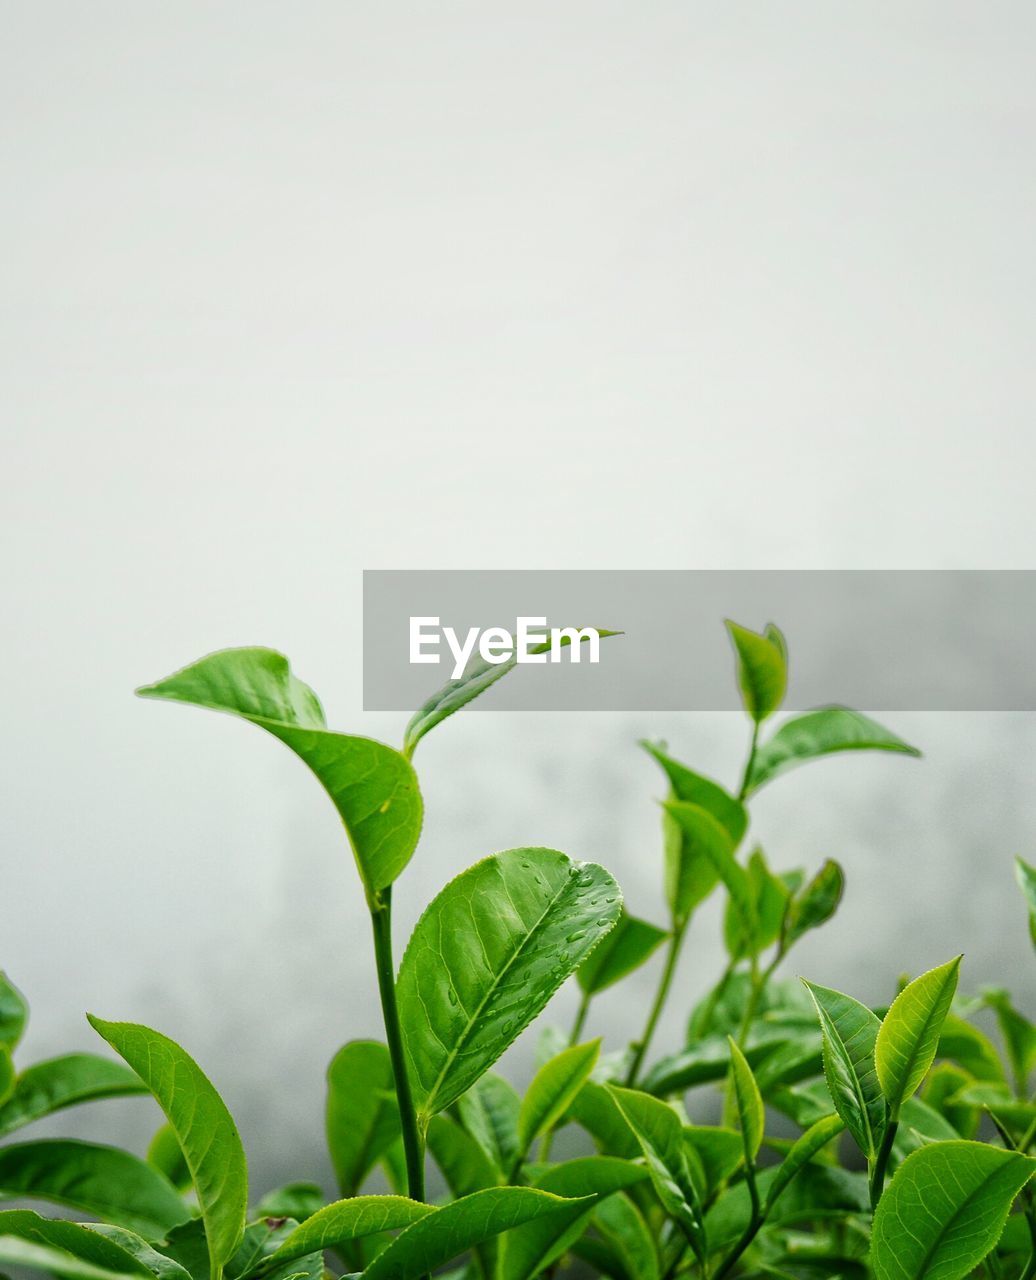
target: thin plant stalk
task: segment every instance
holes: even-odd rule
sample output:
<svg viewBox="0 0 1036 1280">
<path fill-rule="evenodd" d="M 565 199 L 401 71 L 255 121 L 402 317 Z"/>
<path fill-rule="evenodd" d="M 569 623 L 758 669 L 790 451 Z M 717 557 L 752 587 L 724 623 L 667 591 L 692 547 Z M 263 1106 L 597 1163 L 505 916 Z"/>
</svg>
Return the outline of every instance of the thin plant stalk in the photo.
<svg viewBox="0 0 1036 1280">
<path fill-rule="evenodd" d="M 630 1088 L 634 1087 L 661 1014 L 669 994 L 687 928 L 688 921 L 683 921 L 671 931 L 666 960 L 642 1036 L 634 1047 L 634 1051 L 625 1080 L 626 1087 Z"/>
</svg>

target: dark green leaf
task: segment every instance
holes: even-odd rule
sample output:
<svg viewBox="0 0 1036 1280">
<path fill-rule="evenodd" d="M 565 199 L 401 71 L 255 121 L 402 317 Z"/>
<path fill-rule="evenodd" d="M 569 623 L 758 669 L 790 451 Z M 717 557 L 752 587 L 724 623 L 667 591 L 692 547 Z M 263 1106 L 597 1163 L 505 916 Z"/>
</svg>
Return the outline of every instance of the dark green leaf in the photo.
<svg viewBox="0 0 1036 1280">
<path fill-rule="evenodd" d="M 13 1051 L 22 1037 L 28 1018 L 28 1006 L 23 996 L 7 977 L 4 972 L 0 970 L 0 1043 Z"/>
<path fill-rule="evenodd" d="M 612 877 L 599 865 L 575 863 L 556 850 L 520 848 L 487 858 L 457 877 L 438 895 L 418 922 L 402 960 L 397 987 L 411 1081 L 418 1113 L 426 1120 L 460 1096 L 489 1068 L 523 1029 L 540 1013 L 562 982 L 577 968 L 618 919 L 622 897 Z"/>
<path fill-rule="evenodd" d="M 668 1096 L 698 1085 L 724 1079 L 729 1071 L 729 1052 L 726 1036 L 713 1036 L 696 1042 L 692 1047 L 659 1060 L 647 1074 L 642 1084 L 643 1090 L 657 1096 Z M 754 1070 L 768 1054 L 787 1042 L 788 1033 L 778 1028 L 750 1037 L 745 1048 L 746 1057 Z"/>
<path fill-rule="evenodd" d="M 190 1280 L 190 1274 L 176 1261 L 154 1247 L 140 1236 L 129 1230 L 112 1224 L 102 1223 L 92 1223 L 90 1227 L 91 1232 L 98 1233 L 120 1246 L 146 1267 L 157 1280 Z"/>
<path fill-rule="evenodd" d="M 270 1267 L 328 1249 L 338 1249 L 352 1241 L 384 1231 L 408 1227 L 437 1211 L 433 1208 L 402 1197 L 388 1196 L 360 1196 L 335 1202 L 322 1208 L 297 1227 L 265 1262 Z"/>
<path fill-rule="evenodd" d="M 507 1081 L 493 1072 L 487 1072 L 457 1102 L 456 1109 L 458 1117 L 465 1130 L 477 1141 L 486 1155 L 501 1173 L 509 1174 L 518 1158 L 518 1118 L 521 1104 L 517 1093 Z"/>
<path fill-rule="evenodd" d="M 639 1280 L 658 1280 L 659 1274 L 658 1256 L 653 1235 L 643 1215 L 631 1199 L 625 1193 L 608 1196 L 596 1209 L 593 1216 L 594 1225 L 616 1250 L 628 1275 Z"/>
<path fill-rule="evenodd" d="M 989 1038 L 980 1029 L 950 1011 L 944 1020 L 938 1044 L 937 1057 L 948 1059 L 958 1064 L 978 1080 L 990 1082 L 1004 1082 L 1006 1078 L 997 1050 Z"/>
<path fill-rule="evenodd" d="M 789 948 L 807 932 L 821 925 L 833 916 L 841 900 L 844 889 L 844 872 L 836 861 L 828 859 L 809 883 L 792 898 L 785 928 L 785 949 Z"/>
<path fill-rule="evenodd" d="M 720 879 L 726 886 L 744 934 L 754 937 L 757 927 L 754 897 L 747 873 L 734 857 L 734 847 L 727 832 L 708 812 L 697 805 L 681 802 L 667 802 L 664 809 L 677 821 L 683 840 L 676 859 L 668 859 L 666 873 L 666 894 L 674 919 L 679 924 L 686 920 L 695 907 Z M 705 895 L 700 891 L 707 885 Z"/>
<path fill-rule="evenodd" d="M 175 1189 L 159 1172 L 135 1156 L 117 1148 L 67 1140 L 46 1140 L 0 1147 L 0 1198 L 39 1199 L 70 1207 L 127 1228 L 149 1238 L 159 1238 L 191 1216 Z"/>
<path fill-rule="evenodd" d="M 441 1114 L 431 1118 L 427 1134 L 427 1145 L 455 1199 L 497 1184 L 501 1181 L 501 1171 L 490 1159 L 479 1142 L 449 1116 Z"/>
<path fill-rule="evenodd" d="M 745 914 L 732 897 L 727 901 L 724 922 L 724 940 L 730 959 L 737 960 L 747 955 L 757 955 L 775 942 L 779 937 L 789 901 L 789 891 L 783 882 L 770 871 L 761 848 L 756 848 L 750 856 L 747 868 L 748 882 L 753 901 L 752 917 L 755 922 L 755 933 L 750 935 L 745 933 Z"/>
<path fill-rule="evenodd" d="M 768 1215 L 768 1230 L 778 1229 L 805 1222 L 814 1222 L 866 1212 L 869 1207 L 867 1180 L 864 1174 L 816 1163 L 802 1166 Z M 707 1214 L 705 1224 L 711 1251 L 726 1248 L 740 1237 L 748 1224 L 751 1208 L 748 1188 L 743 1180 L 722 1194 Z M 757 1176 L 759 1195 L 765 1203 L 779 1174 L 779 1167 L 764 1170 Z"/>
<path fill-rule="evenodd" d="M 1028 1081 L 1036 1063 L 1036 1026 L 1015 1008 L 1007 991 L 999 988 L 986 989 L 983 994 L 984 1002 L 995 1012 L 1018 1092 L 1025 1095 L 1028 1091 Z"/>
<path fill-rule="evenodd" d="M 521 1105 L 518 1120 L 518 1150 L 524 1155 L 539 1136 L 559 1121 L 590 1074 L 599 1056 L 601 1041 L 597 1039 L 565 1049 L 542 1067 L 532 1080 Z"/>
<path fill-rule="evenodd" d="M 744 1146 L 741 1133 L 733 1129 L 709 1126 L 684 1126 L 684 1142 L 692 1151 L 700 1166 L 704 1181 L 700 1198 L 705 1199 L 713 1194 L 741 1165 L 744 1154 Z"/>
<path fill-rule="evenodd" d="M 136 690 L 141 696 L 187 703 L 237 715 L 265 729 L 290 747 L 312 770 L 332 800 L 345 826 L 368 897 L 374 898 L 398 877 L 414 853 L 421 830 L 422 805 L 415 774 L 407 759 L 383 743 L 328 731 L 319 701 L 311 689 L 292 674 L 285 656 L 265 648 L 243 648 L 217 651 L 163 680 Z"/>
<path fill-rule="evenodd" d="M 874 1217 L 871 1258 L 877 1280 L 957 1280 L 969 1274 L 996 1244 L 1015 1197 L 1036 1170 L 1036 1160 L 980 1143 L 956 1141 L 923 1146 L 906 1159 L 883 1194 Z"/>
<path fill-rule="evenodd" d="M 760 723 L 776 711 L 784 699 L 787 683 L 786 647 L 783 636 L 773 624 L 768 624 L 767 634 L 759 634 L 727 619 L 726 626 L 737 655 L 737 678 L 746 711 L 756 723 Z"/>
<path fill-rule="evenodd" d="M 875 1062 L 879 1081 L 893 1119 L 897 1117 L 901 1104 L 915 1092 L 935 1059 L 941 1030 L 956 989 L 960 962 L 958 958 L 929 971 L 913 981 L 899 993 L 882 1022 L 875 1045 Z"/>
<path fill-rule="evenodd" d="M 295 1181 L 276 1188 L 263 1196 L 254 1210 L 256 1216 L 267 1218 L 277 1218 L 292 1219 L 297 1222 L 304 1222 L 326 1205 L 326 1198 L 322 1189 L 318 1184 L 304 1181 Z"/>
<path fill-rule="evenodd" d="M 920 752 L 876 722 L 858 712 L 838 705 L 811 711 L 787 720 L 768 742 L 758 750 L 750 775 L 748 793 L 752 793 L 777 776 L 796 765 L 837 752 L 861 750 L 880 750 L 918 756 Z"/>
<path fill-rule="evenodd" d="M 806 986 L 816 1005 L 824 1040 L 824 1069 L 829 1091 L 836 1110 L 864 1155 L 871 1159 L 876 1155 L 887 1121 L 887 1109 L 875 1069 L 875 1045 L 881 1024 L 872 1011 L 843 993 L 806 982 Z"/>
<path fill-rule="evenodd" d="M 119 1096 L 144 1094 L 148 1091 L 138 1076 L 123 1065 L 90 1053 L 74 1053 L 39 1062 L 26 1069 L 17 1079 L 13 1091 L 0 1109 L 0 1134 L 5 1134 L 60 1109 L 85 1102 Z"/>
<path fill-rule="evenodd" d="M 0 1113 L 4 1103 L 13 1091 L 15 1080 L 15 1069 L 11 1052 L 7 1045 L 0 1044 Z"/>
<path fill-rule="evenodd" d="M 376 1041 L 353 1041 L 341 1047 L 328 1068 L 325 1124 L 328 1146 L 340 1191 L 343 1197 L 356 1196 L 368 1174 L 400 1134 L 399 1112 L 395 1097 L 392 1067 L 386 1046 Z"/>
<path fill-rule="evenodd" d="M 597 994 L 616 983 L 643 965 L 668 935 L 666 931 L 650 923 L 632 916 L 623 910 L 615 926 L 580 966 L 576 974 L 578 985 L 587 994 Z"/>
<path fill-rule="evenodd" d="M 227 1261 L 232 1257 L 242 1237 L 248 1200 L 246 1159 L 236 1127 L 221 1097 L 194 1061 L 172 1039 L 139 1024 L 107 1022 L 91 1016 L 90 1023 L 141 1077 L 174 1128 L 190 1170 L 206 1230 L 212 1280 L 218 1280 Z"/>
<path fill-rule="evenodd" d="M 591 1135 L 599 1152 L 603 1155 L 632 1159 L 640 1154 L 639 1144 L 607 1086 L 588 1080 L 573 1102 L 569 1111 L 570 1118 Z"/>
<path fill-rule="evenodd" d="M 408 758 L 412 756 L 419 741 L 434 727 L 476 698 L 518 665 L 516 654 L 502 663 L 490 664 L 476 652 L 469 661 L 463 674 L 457 679 L 451 680 L 433 694 L 414 714 L 407 726 L 404 738 L 404 751 Z M 545 654 L 550 648 L 549 633 L 544 629 L 547 638 L 542 643 L 529 645 L 530 654 Z M 623 634 L 617 631 L 594 627 L 601 639 Z M 562 635 L 559 642 L 563 647 L 572 643 L 570 635 Z"/>
<path fill-rule="evenodd" d="M 153 1280 L 153 1273 L 129 1251 L 99 1233 L 72 1222 L 50 1220 L 28 1210 L 0 1211 L 0 1241 L 20 1240 L 43 1250 L 52 1250 L 64 1255 L 64 1259 L 56 1258 L 51 1262 L 31 1262 L 26 1258 L 20 1258 L 15 1265 L 32 1265 L 74 1278 L 107 1275 L 143 1276 L 148 1280 Z M 77 1261 L 87 1268 L 96 1268 L 96 1272 L 75 1270 Z"/>
</svg>

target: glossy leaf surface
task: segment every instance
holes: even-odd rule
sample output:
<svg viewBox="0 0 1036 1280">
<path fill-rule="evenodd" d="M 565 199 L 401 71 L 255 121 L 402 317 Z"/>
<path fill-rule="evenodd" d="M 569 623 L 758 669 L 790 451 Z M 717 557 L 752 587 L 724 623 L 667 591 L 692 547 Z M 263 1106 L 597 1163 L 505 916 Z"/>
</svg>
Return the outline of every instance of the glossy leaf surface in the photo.
<svg viewBox="0 0 1036 1280">
<path fill-rule="evenodd" d="M 878 1078 L 893 1117 L 903 1102 L 915 1092 L 934 1061 L 944 1020 L 949 1010 L 956 989 L 960 961 L 958 957 L 946 964 L 930 970 L 906 986 L 895 999 L 882 1022 L 876 1039 L 875 1058 Z"/>
<path fill-rule="evenodd" d="M 338 1248 L 350 1242 L 385 1231 L 409 1227 L 437 1210 L 432 1207 L 403 1197 L 391 1196 L 360 1196 L 332 1203 L 319 1210 L 297 1227 L 266 1261 L 267 1268 L 327 1249 Z"/>
<path fill-rule="evenodd" d="M 562 1117 L 592 1071 L 600 1052 L 600 1039 L 565 1049 L 541 1067 L 534 1077 L 523 1099 L 518 1119 L 518 1142 L 520 1151 L 527 1152 L 534 1141 Z"/>
<path fill-rule="evenodd" d="M 839 992 L 807 982 L 806 986 L 815 1003 L 823 1035 L 823 1056 L 825 1077 L 835 1109 L 863 1153 L 870 1159 L 876 1154 L 887 1122 L 887 1107 L 878 1079 L 875 1064 L 875 1045 L 881 1024 L 873 1012 L 852 998 Z"/>
</svg>

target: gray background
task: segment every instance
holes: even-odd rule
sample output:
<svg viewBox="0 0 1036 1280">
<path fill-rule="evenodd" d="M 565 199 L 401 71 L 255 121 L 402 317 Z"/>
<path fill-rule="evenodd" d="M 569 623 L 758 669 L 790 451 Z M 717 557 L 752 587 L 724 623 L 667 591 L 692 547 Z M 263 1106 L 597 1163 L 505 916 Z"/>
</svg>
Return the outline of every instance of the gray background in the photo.
<svg viewBox="0 0 1036 1280">
<path fill-rule="evenodd" d="M 23 1059 L 93 1042 L 81 1011 L 149 1020 L 188 1045 L 227 1095 L 252 1155 L 256 1189 L 322 1168 L 320 1104 L 323 1065 L 343 1038 L 377 1031 L 363 907 L 332 811 L 297 761 L 249 725 L 133 700 L 129 690 L 216 646 L 260 642 L 283 648 L 323 697 L 333 724 L 398 740 L 405 716 L 361 713 L 361 568 L 1031 568 L 1036 12 L 1028 3 L 315 3 L 24 3 L 4 4 L 2 65 L 4 506 L 3 962 L 35 1002 Z M 795 968 L 877 999 L 896 977 L 965 949 L 967 984 L 1008 975 L 1032 1008 L 1031 960 L 1009 868 L 1014 852 L 1034 853 L 1032 716 L 899 714 L 893 726 L 927 750 L 927 760 L 842 760 L 799 772 L 759 800 L 755 828 L 779 864 L 843 858 L 851 883 L 841 922 L 802 946 Z M 632 744 L 642 733 L 668 737 L 675 753 L 730 780 L 743 756 L 745 727 L 734 714 L 458 716 L 420 748 L 428 837 L 398 890 L 400 937 L 433 889 L 481 853 L 539 840 L 612 867 L 637 911 L 659 918 L 656 768 Z M 148 1102 L 105 1103 L 54 1128 L 142 1144 L 157 1120 Z M 707 914 L 696 928 L 678 982 L 684 1003 L 718 971 L 717 921 Z M 648 973 L 631 993 L 601 1001 L 599 1026 L 613 1037 L 647 998 Z M 681 1019 L 675 1005 L 658 1041 L 675 1047 Z M 551 1016 L 572 1016 L 566 991 Z"/>
</svg>

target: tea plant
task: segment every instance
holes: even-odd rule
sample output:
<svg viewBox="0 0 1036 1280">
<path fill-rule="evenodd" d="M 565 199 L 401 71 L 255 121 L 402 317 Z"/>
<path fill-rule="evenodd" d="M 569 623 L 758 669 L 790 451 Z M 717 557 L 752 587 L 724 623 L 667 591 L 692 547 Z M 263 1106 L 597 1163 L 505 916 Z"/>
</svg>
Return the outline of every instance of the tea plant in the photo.
<svg viewBox="0 0 1036 1280">
<path fill-rule="evenodd" d="M 77 1053 L 14 1069 L 28 1008 L 14 985 L 0 981 L 0 1198 L 51 1202 L 91 1218 L 82 1224 L 17 1208 L 0 1211 L 0 1263 L 78 1280 L 317 1280 L 331 1272 L 373 1280 L 416 1280 L 452 1263 L 456 1280 L 532 1280 L 533 1276 L 596 1275 L 628 1280 L 746 1276 L 946 1280 L 1036 1276 L 1035 1103 L 1036 1029 L 1000 987 L 964 1001 L 957 993 L 960 956 L 904 983 L 887 1008 L 872 1009 L 849 994 L 779 975 L 797 942 L 836 914 L 846 877 L 833 859 L 812 872 L 775 870 L 759 845 L 746 848 L 752 797 L 792 767 L 832 754 L 869 749 L 916 757 L 918 751 L 874 721 L 845 707 L 820 707 L 763 732 L 784 701 L 789 657 L 783 634 L 771 624 L 761 634 L 729 623 L 738 683 L 751 730 L 741 781 L 732 791 L 677 760 L 663 743 L 642 744 L 663 772 L 664 925 L 631 916 L 610 873 L 547 848 L 518 848 L 484 858 L 445 886 L 423 913 L 395 970 L 392 892 L 418 847 L 423 807 L 412 759 L 422 737 L 512 669 L 477 661 L 425 703 L 406 727 L 402 749 L 329 730 L 317 695 L 270 649 L 217 652 L 139 693 L 234 714 L 280 738 L 314 773 L 340 815 L 368 909 L 385 1040 L 347 1042 L 328 1068 L 326 1131 L 340 1198 L 329 1203 L 316 1183 L 293 1183 L 250 1202 L 246 1159 L 233 1119 L 207 1076 L 181 1047 L 155 1029 L 90 1017 L 92 1026 L 122 1060 Z M 111 1146 L 51 1139 L 9 1142 L 13 1132 L 66 1106 L 149 1092 L 166 1117 L 144 1160 Z M 700 906 L 721 893 L 726 967 L 690 1014 L 684 1048 L 652 1059 L 653 1033 L 677 985 L 680 958 Z M 596 998 L 662 952 L 656 990 L 636 1039 L 605 1054 L 599 1038 L 584 1039 Z M 523 1097 L 492 1067 L 571 976 L 581 993 L 572 1031 L 542 1034 L 538 1068 Z M 1036 867 L 1016 864 L 1036 945 Z M 424 1171 L 431 1161 L 446 1191 L 428 1200 Z M 551 1159 L 560 1129 L 574 1157 Z M 379 1168 L 390 1193 L 368 1190 Z"/>
</svg>

